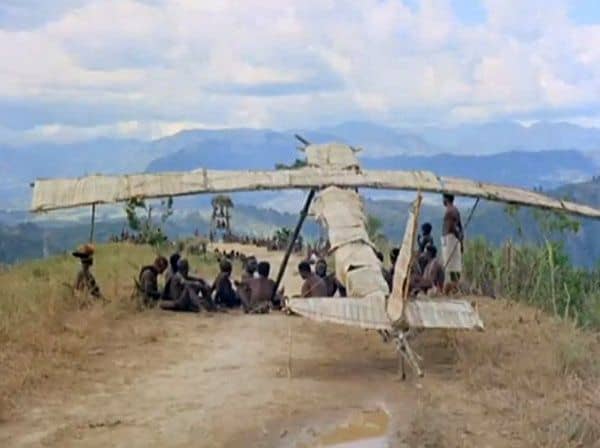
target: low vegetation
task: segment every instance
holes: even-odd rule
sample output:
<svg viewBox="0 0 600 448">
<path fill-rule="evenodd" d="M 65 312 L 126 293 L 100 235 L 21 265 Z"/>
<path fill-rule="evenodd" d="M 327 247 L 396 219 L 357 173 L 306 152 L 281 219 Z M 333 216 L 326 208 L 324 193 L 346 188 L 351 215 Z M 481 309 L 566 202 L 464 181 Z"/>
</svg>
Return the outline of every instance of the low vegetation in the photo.
<svg viewBox="0 0 600 448">
<path fill-rule="evenodd" d="M 9 409 L 17 393 L 22 393 L 41 381 L 71 374 L 83 363 L 89 350 L 107 343 L 115 343 L 118 338 L 132 342 L 150 340 L 156 337 L 146 333 L 157 329 L 147 329 L 137 333 L 127 325 L 119 325 L 121 321 L 139 312 L 137 301 L 133 296 L 134 282 L 142 265 L 151 263 L 159 250 L 146 245 L 122 244 L 110 244 L 98 246 L 93 271 L 107 302 L 91 302 L 73 293 L 72 286 L 78 267 L 78 261 L 69 255 L 56 256 L 45 260 L 37 260 L 9 267 L 0 274 L 2 289 L 0 304 L 0 416 Z M 218 270 L 217 264 L 211 255 L 189 255 L 191 266 L 200 269 L 199 275 L 212 279 Z"/>
<path fill-rule="evenodd" d="M 479 299 L 480 312 L 486 324 L 485 333 L 426 332 L 415 341 L 415 348 L 423 357 L 427 375 L 409 439 L 421 446 L 519 446 L 570 447 L 593 446 L 600 438 L 600 359 L 598 330 L 600 326 L 599 291 L 599 271 L 589 272 L 573 268 L 557 243 L 541 246 L 507 246 L 495 249 L 482 240 L 470 241 L 465 253 L 465 279 L 476 291 L 495 295 L 497 300 Z M 155 249 L 150 246 L 120 243 L 98 246 L 93 270 L 108 302 L 90 303 L 74 294 L 70 287 L 78 267 L 77 260 L 67 255 L 15 265 L 0 273 L 0 415 L 8 415 L 18 394 L 33 390 L 41 383 L 66 382 L 82 373 L 94 352 L 111 350 L 115 345 L 150 344 L 160 340 L 165 329 L 144 320 L 153 313 L 141 313 L 133 297 L 133 281 L 141 265 L 150 263 L 158 251 L 167 254 L 171 249 Z M 202 277 L 213 278 L 218 268 L 213 255 L 189 255 L 188 259 Z M 465 437 L 482 443 L 465 445 Z"/>
<path fill-rule="evenodd" d="M 491 300 L 482 297 L 478 302 L 480 313 L 486 324 L 485 332 L 426 332 L 415 341 L 415 350 L 424 355 L 426 375 L 411 430 L 409 446 L 445 447 L 450 446 L 496 446 L 569 448 L 594 447 L 600 442 L 600 360 L 599 333 L 581 329 L 563 319 L 553 318 L 537 308 L 506 299 Z"/>
<path fill-rule="evenodd" d="M 477 239 L 469 243 L 465 253 L 465 278 L 473 289 L 479 293 L 510 298 L 533 305 L 558 317 L 575 322 L 580 326 L 600 329 L 600 268 L 589 270 L 574 267 L 570 262 L 560 243 L 548 242 L 544 245 L 515 245 L 508 243 L 499 248 L 492 247 L 484 239 Z"/>
</svg>

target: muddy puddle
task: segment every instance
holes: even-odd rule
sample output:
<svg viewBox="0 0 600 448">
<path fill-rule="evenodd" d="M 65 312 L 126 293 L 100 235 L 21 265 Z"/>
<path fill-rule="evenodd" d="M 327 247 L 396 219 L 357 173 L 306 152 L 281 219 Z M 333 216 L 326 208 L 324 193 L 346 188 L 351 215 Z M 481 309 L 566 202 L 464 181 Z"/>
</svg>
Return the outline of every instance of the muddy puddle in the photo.
<svg viewBox="0 0 600 448">
<path fill-rule="evenodd" d="M 299 444 L 297 448 L 312 447 L 349 448 L 381 448 L 389 446 L 387 436 L 390 424 L 390 416 L 386 411 L 380 408 L 360 411 L 349 416 L 349 418 L 337 426 L 323 430 L 315 439 L 312 443 L 304 444 Z"/>
</svg>

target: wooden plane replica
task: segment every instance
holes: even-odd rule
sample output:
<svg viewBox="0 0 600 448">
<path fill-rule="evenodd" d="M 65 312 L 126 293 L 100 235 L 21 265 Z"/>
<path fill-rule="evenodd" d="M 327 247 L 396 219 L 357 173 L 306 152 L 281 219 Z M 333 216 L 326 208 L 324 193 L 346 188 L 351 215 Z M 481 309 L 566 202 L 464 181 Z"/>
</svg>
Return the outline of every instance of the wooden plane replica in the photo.
<svg viewBox="0 0 600 448">
<path fill-rule="evenodd" d="M 413 251 L 421 200 L 420 192 L 445 193 L 546 209 L 600 219 L 600 209 L 556 199 L 528 190 L 438 175 L 427 171 L 402 171 L 362 170 L 356 155 L 357 150 L 345 144 L 310 144 L 299 137 L 304 145 L 307 167 L 270 171 L 230 171 L 198 169 L 192 171 L 112 176 L 97 175 L 70 179 L 39 179 L 33 185 L 32 212 L 38 212 L 92 205 L 92 228 L 96 205 L 126 201 L 132 198 L 156 198 L 207 193 L 293 189 L 308 189 L 309 193 L 277 277 L 277 286 L 282 279 L 291 251 L 305 218 L 310 211 L 327 229 L 338 280 L 346 287 L 348 298 L 324 298 L 290 299 L 287 305 L 293 312 L 316 321 L 343 324 L 379 331 L 386 341 L 395 341 L 404 378 L 404 361 L 408 362 L 418 375 L 422 375 L 417 356 L 410 347 L 408 339 L 416 331 L 435 328 L 463 330 L 483 330 L 483 323 L 474 307 L 468 302 L 447 297 L 408 299 L 408 278 L 413 260 Z M 366 219 L 358 188 L 407 190 L 419 192 L 410 212 L 400 252 L 395 266 L 392 291 L 382 275 L 382 266 L 366 230 Z"/>
</svg>

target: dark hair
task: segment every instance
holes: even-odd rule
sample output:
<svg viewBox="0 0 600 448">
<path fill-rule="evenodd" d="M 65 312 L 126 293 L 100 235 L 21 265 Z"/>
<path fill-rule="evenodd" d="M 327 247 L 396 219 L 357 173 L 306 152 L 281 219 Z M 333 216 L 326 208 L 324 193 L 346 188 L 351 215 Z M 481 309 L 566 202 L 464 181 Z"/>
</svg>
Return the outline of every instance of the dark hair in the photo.
<svg viewBox="0 0 600 448">
<path fill-rule="evenodd" d="M 258 263 L 258 265 L 257 270 L 259 275 L 263 277 L 268 277 L 270 272 L 270 266 L 269 262 L 263 261 L 262 261 Z"/>
<path fill-rule="evenodd" d="M 390 259 L 393 263 L 398 257 L 400 252 L 400 249 L 398 248 L 392 248 L 390 252 Z"/>
<path fill-rule="evenodd" d="M 454 201 L 454 195 L 450 194 L 444 194 L 443 197 L 445 200 L 451 203 L 455 202 Z"/>
<path fill-rule="evenodd" d="M 164 268 L 168 267 L 169 264 L 166 258 L 162 256 L 157 256 L 154 262 L 154 265 L 157 267 L 164 267 Z"/>
<path fill-rule="evenodd" d="M 179 271 L 182 269 L 189 269 L 189 264 L 187 259 L 183 258 L 179 258 L 177 262 L 177 271 Z"/>
<path fill-rule="evenodd" d="M 232 272 L 232 267 L 231 262 L 227 259 L 223 259 L 219 264 L 221 272 L 230 273 Z"/>
<path fill-rule="evenodd" d="M 179 253 L 175 253 L 170 256 L 169 262 L 173 273 L 177 272 L 177 266 L 178 262 L 181 257 Z"/>
<path fill-rule="evenodd" d="M 257 259 L 255 256 L 251 255 L 246 258 L 245 265 L 245 270 L 250 273 L 252 273 L 256 271 L 257 267 Z"/>
<path fill-rule="evenodd" d="M 426 247 L 427 252 L 433 257 L 436 257 L 437 253 L 437 249 L 434 245 L 430 244 Z"/>
<path fill-rule="evenodd" d="M 299 263 L 298 267 L 298 271 L 301 272 L 311 272 L 311 268 L 310 264 L 306 261 L 303 261 Z"/>
<path fill-rule="evenodd" d="M 427 223 L 422 224 L 421 229 L 424 234 L 430 234 L 432 230 L 432 226 L 429 222 L 425 222 Z"/>
</svg>

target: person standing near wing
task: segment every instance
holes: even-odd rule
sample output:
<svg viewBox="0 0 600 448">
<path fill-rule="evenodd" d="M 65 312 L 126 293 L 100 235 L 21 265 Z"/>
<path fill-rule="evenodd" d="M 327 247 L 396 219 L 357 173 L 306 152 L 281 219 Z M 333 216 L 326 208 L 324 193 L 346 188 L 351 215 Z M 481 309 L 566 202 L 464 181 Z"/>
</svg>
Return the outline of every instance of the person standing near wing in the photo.
<svg viewBox="0 0 600 448">
<path fill-rule="evenodd" d="M 442 253 L 445 272 L 447 273 L 450 280 L 453 284 L 459 283 L 462 271 L 463 237 L 463 229 L 460 214 L 454 203 L 454 196 L 450 194 L 444 194 L 443 199 L 443 203 L 446 209 L 443 220 L 442 237 Z"/>
</svg>

